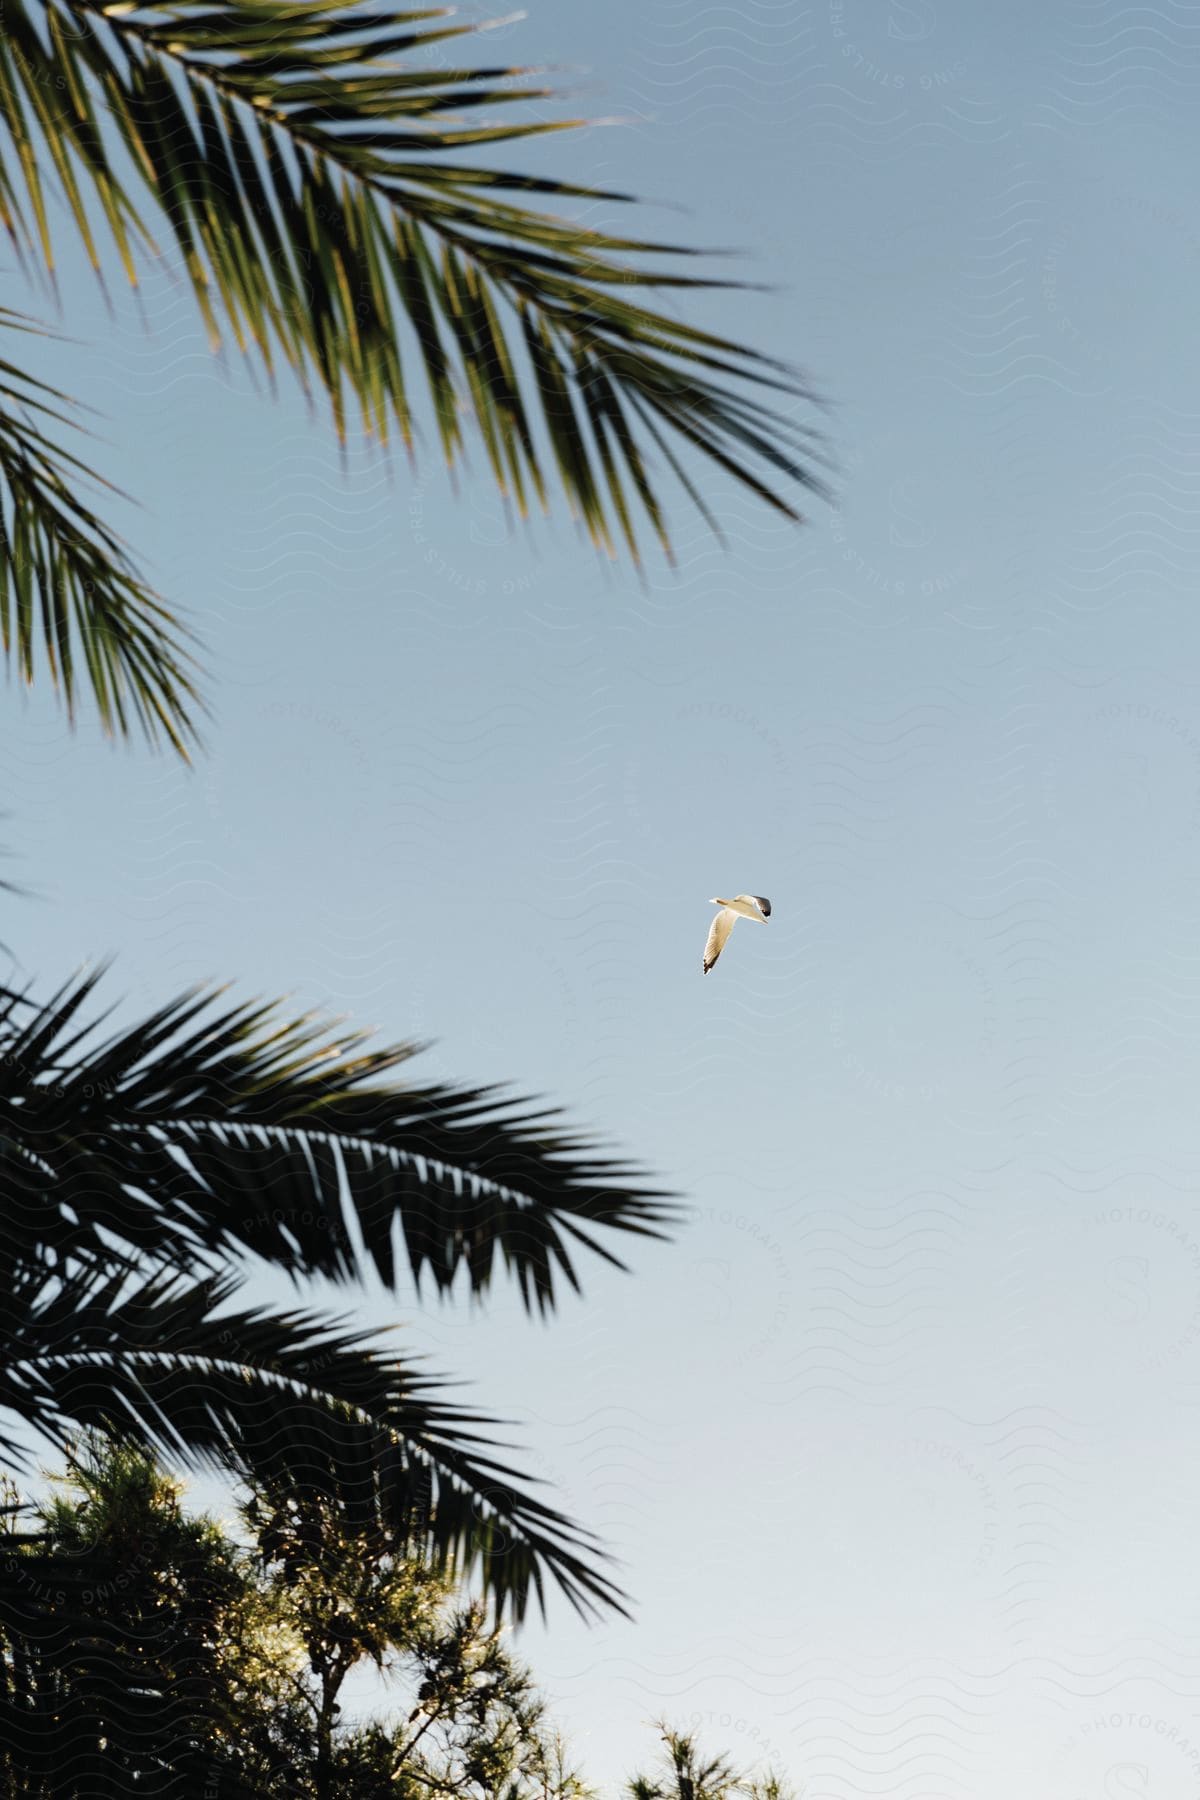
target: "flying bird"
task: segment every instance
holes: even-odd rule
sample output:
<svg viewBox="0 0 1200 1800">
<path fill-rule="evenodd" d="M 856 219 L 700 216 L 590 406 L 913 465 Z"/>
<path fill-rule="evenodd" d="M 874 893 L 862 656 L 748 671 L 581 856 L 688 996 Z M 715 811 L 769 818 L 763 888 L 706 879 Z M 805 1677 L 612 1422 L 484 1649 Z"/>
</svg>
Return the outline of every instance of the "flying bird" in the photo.
<svg viewBox="0 0 1200 1800">
<path fill-rule="evenodd" d="M 739 916 L 765 923 L 771 914 L 771 902 L 764 897 L 742 894 L 730 899 L 715 898 L 710 902 L 721 909 L 713 920 L 704 950 L 703 971 L 707 975 L 718 958 Z"/>
</svg>

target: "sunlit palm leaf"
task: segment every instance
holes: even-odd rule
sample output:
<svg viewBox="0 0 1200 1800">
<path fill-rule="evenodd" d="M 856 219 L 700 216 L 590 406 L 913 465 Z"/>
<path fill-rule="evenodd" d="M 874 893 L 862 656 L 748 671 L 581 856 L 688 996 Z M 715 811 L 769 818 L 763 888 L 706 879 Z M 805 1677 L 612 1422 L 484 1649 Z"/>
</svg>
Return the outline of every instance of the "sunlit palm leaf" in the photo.
<svg viewBox="0 0 1200 1800">
<path fill-rule="evenodd" d="M 60 428 L 77 429 L 67 396 L 25 374 L 10 359 L 0 356 L 0 632 L 6 657 L 27 683 L 33 679 L 39 659 L 43 657 L 70 712 L 74 712 L 81 681 L 89 682 L 106 729 L 124 736 L 135 723 L 152 742 L 167 741 L 184 755 L 195 737 L 194 714 L 200 708 L 184 631 L 135 571 L 118 537 L 88 506 L 85 493 L 98 482 L 89 464 L 56 441 Z M 0 330 L 29 333 L 38 329 L 19 315 L 0 308 Z"/>
<path fill-rule="evenodd" d="M 654 448 L 699 500 L 686 464 L 707 458 L 781 513 L 796 518 L 790 487 L 822 491 L 814 433 L 799 420 L 804 391 L 784 365 L 642 305 L 645 289 L 713 286 L 713 282 L 643 263 L 695 253 L 580 225 L 525 203 L 529 197 L 558 196 L 597 209 L 628 197 L 549 178 L 509 173 L 463 154 L 581 122 L 510 119 L 511 106 L 547 96 L 525 68 L 439 66 L 434 47 L 480 28 L 442 23 L 442 12 L 395 12 L 349 0 L 165 0 L 156 6 L 94 0 L 6 0 L 0 59 L 0 133 L 10 140 L 0 167 L 0 209 L 22 250 L 54 262 L 45 183 L 52 174 L 95 262 L 100 213 L 130 274 L 147 237 L 146 192 L 176 241 L 214 342 L 227 333 L 273 372 L 280 361 L 328 394 L 340 430 L 352 408 L 368 431 L 414 442 L 413 368 L 423 373 L 441 446 L 451 463 L 464 451 L 464 418 L 472 415 L 497 484 L 519 509 L 546 500 L 552 474 L 594 542 L 612 551 L 619 538 L 636 557 L 646 522 L 669 554 Z"/>
</svg>

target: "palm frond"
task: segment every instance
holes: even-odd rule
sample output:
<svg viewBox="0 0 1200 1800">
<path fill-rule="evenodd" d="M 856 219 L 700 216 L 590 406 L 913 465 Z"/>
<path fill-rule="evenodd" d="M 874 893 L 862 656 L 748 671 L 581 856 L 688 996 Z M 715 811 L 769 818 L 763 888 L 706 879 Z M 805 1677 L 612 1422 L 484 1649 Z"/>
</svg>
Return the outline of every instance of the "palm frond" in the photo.
<svg viewBox="0 0 1200 1800">
<path fill-rule="evenodd" d="M 594 543 L 614 555 L 621 542 L 637 559 L 647 527 L 671 554 L 653 449 L 698 499 L 686 462 L 708 460 L 787 518 L 799 518 L 790 490 L 824 494 L 819 437 L 799 416 L 811 396 L 788 366 L 643 304 L 645 292 L 735 285 L 661 266 L 694 250 L 611 233 L 540 208 L 544 196 L 594 212 L 630 197 L 490 165 L 490 147 L 582 125 L 582 119 L 534 120 L 511 109 L 549 97 L 534 69 L 437 63 L 437 46 L 480 30 L 435 10 L 399 12 L 350 0 L 6 0 L 0 74 L 0 214 L 24 255 L 54 262 L 46 183 L 56 181 L 91 258 L 100 267 L 99 214 L 131 279 L 157 216 L 174 238 L 214 345 L 228 335 L 273 377 L 280 364 L 327 395 L 340 432 L 354 411 L 367 432 L 415 444 L 414 370 L 420 370 L 445 460 L 460 459 L 470 416 L 499 490 L 521 514 L 548 501 L 552 477 Z"/>
<path fill-rule="evenodd" d="M 532 1596 L 544 1605 L 546 1579 L 552 1580 L 582 1614 L 620 1605 L 620 1592 L 596 1565 L 595 1540 L 528 1492 L 520 1473 L 492 1457 L 494 1420 L 447 1404 L 437 1396 L 443 1384 L 404 1361 L 366 1346 L 359 1334 L 305 1312 L 225 1311 L 236 1282 L 212 1277 L 191 1281 L 160 1272 L 132 1277 L 86 1261 L 52 1269 L 30 1262 L 10 1242 L 0 1247 L 6 1301 L 0 1331 L 0 1407 L 28 1421 L 64 1448 L 80 1429 L 92 1429 L 187 1465 L 232 1468 L 266 1492 L 285 1490 L 336 1502 L 349 1523 L 380 1524 L 436 1564 L 478 1574 L 497 1604 L 520 1618 Z M 0 1440 L 11 1461 L 19 1449 Z"/>
<path fill-rule="evenodd" d="M 463 1270 L 473 1293 L 485 1293 L 499 1264 L 514 1274 L 527 1307 L 550 1310 L 562 1281 L 578 1290 L 575 1256 L 582 1249 L 622 1266 L 601 1232 L 660 1237 L 675 1214 L 667 1196 L 544 1111 L 491 1089 L 403 1083 L 393 1078 L 415 1053 L 409 1044 L 370 1051 L 361 1034 L 333 1034 L 313 1016 L 290 1021 L 270 1006 L 214 1007 L 203 993 L 189 994 L 90 1048 L 84 1015 L 99 974 L 71 983 L 41 1007 L 13 995 L 0 998 L 0 1155 L 14 1227 L 65 1253 L 112 1240 L 160 1253 L 183 1243 L 208 1253 L 247 1248 L 295 1276 L 317 1273 L 344 1280 L 363 1273 L 363 1256 L 389 1286 L 397 1283 L 396 1226 L 412 1273 L 447 1291 Z"/>
<path fill-rule="evenodd" d="M 196 738 L 193 716 L 200 706 L 186 632 L 138 575 L 118 537 L 87 505 L 85 494 L 99 480 L 81 456 L 65 450 L 52 434 L 56 427 L 79 429 L 66 396 L 0 357 L 0 638 L 8 662 L 28 684 L 43 657 L 69 715 L 74 716 L 82 681 L 89 684 L 105 729 L 124 736 L 136 724 L 151 742 L 167 742 L 185 758 Z M 22 316 L 0 308 L 0 330 L 40 331 Z"/>
</svg>

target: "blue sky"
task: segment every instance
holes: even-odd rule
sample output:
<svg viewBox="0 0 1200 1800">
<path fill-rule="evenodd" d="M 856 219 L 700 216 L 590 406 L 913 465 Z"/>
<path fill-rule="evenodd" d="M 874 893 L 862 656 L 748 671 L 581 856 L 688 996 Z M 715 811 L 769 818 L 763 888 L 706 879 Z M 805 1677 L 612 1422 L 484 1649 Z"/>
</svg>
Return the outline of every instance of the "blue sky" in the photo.
<svg viewBox="0 0 1200 1800">
<path fill-rule="evenodd" d="M 1197 698 L 1200 406 L 1192 377 L 1200 224 L 1193 201 L 1200 24 L 1184 5 L 952 8 L 942 0 L 748 0 L 739 7 L 617 3 L 542 9 L 504 33 L 504 54 L 560 64 L 581 110 L 625 121 L 528 155 L 648 196 L 644 228 L 745 250 L 740 268 L 778 291 L 697 301 L 688 314 L 802 363 L 829 399 L 841 503 L 797 533 L 719 488 L 726 553 L 679 507 L 680 571 L 612 575 L 557 521 L 510 537 L 482 478 L 455 499 L 431 456 L 416 480 L 353 448 L 343 469 L 330 431 L 289 391 L 273 402 L 207 352 L 189 296 L 163 272 L 109 315 L 78 264 L 65 266 L 62 383 L 106 415 L 99 465 L 141 502 L 121 519 L 158 585 L 197 620 L 210 651 L 217 722 L 195 772 L 67 730 L 45 696 L 11 697 L 0 731 L 10 841 L 41 899 L 5 902 L 4 938 L 45 984 L 115 952 L 110 989 L 145 1007 L 204 977 L 350 1014 L 388 1037 L 436 1038 L 426 1071 L 553 1096 L 688 1196 L 695 1215 L 674 1245 L 635 1251 L 631 1276 L 592 1271 L 585 1299 L 542 1328 L 501 1292 L 483 1313 L 334 1294 L 364 1324 L 394 1321 L 515 1426 L 526 1460 L 619 1555 L 637 1620 L 584 1630 L 559 1606 L 522 1640 L 594 1775 L 616 1781 L 653 1745 L 650 1717 L 696 1722 L 736 1758 L 774 1754 L 812 1799 L 1191 1794 L 1200 1784 L 1196 1430 L 1200 1393 L 1199 1059 L 1200 709 Z M 711 894 L 769 894 L 769 928 L 739 927 L 713 976 L 699 975 Z"/>
</svg>

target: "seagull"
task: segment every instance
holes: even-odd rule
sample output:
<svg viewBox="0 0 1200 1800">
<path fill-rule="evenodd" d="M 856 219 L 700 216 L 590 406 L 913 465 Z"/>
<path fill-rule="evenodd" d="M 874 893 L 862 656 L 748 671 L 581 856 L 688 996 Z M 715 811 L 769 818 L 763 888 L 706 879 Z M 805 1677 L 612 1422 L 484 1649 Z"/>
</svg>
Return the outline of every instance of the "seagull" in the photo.
<svg viewBox="0 0 1200 1800">
<path fill-rule="evenodd" d="M 739 916 L 765 923 L 771 915 L 771 903 L 766 897 L 741 894 L 731 899 L 713 898 L 710 903 L 721 908 L 713 920 L 704 950 L 703 971 L 707 975 L 718 958 Z"/>
</svg>

